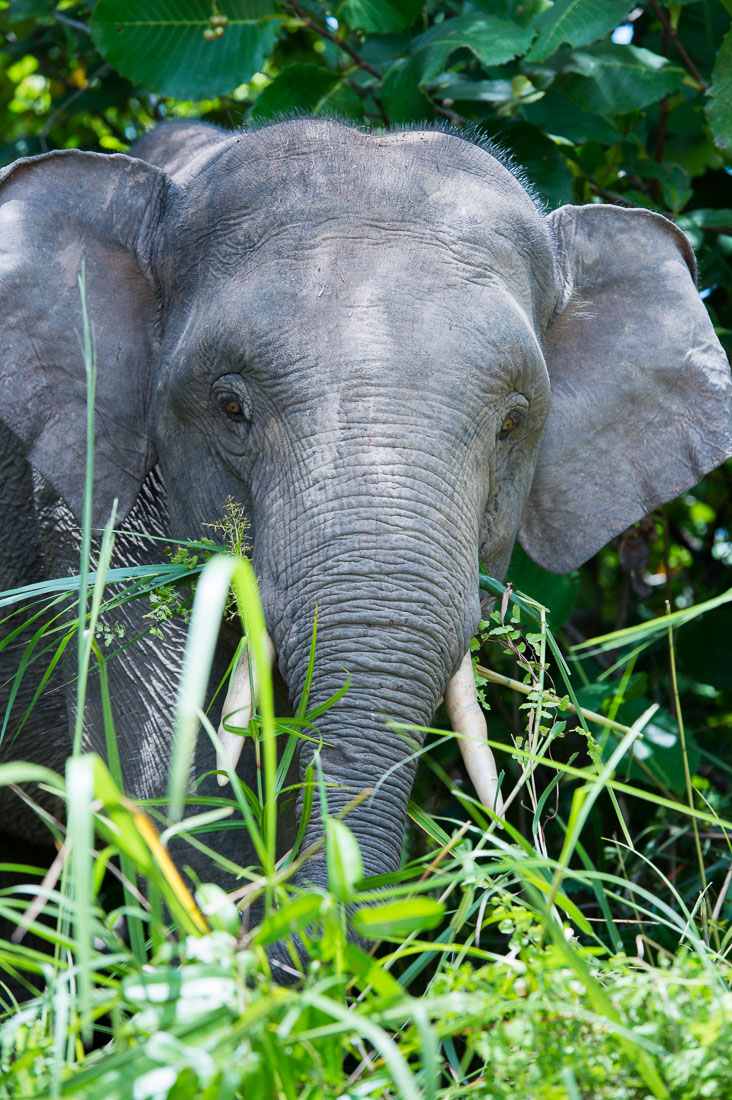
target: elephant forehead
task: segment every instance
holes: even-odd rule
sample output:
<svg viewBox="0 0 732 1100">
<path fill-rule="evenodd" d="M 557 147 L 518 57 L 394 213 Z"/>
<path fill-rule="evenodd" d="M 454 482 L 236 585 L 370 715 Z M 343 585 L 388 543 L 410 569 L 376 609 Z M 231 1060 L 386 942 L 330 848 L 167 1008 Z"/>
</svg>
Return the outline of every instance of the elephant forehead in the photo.
<svg viewBox="0 0 732 1100">
<path fill-rule="evenodd" d="M 400 250 L 406 264 L 413 265 L 416 252 L 437 248 L 453 261 L 481 273 L 510 279 L 532 296 L 532 312 L 545 312 L 545 305 L 536 299 L 552 297 L 553 263 L 549 233 L 530 196 L 508 170 L 486 151 L 456 136 L 431 131 L 367 135 L 333 123 L 301 120 L 302 125 L 285 124 L 234 140 L 190 182 L 179 238 L 190 242 L 196 255 L 189 258 L 200 270 L 202 250 L 207 255 L 202 267 L 215 274 L 243 273 L 273 258 L 286 260 L 330 242 L 332 248 L 357 259 L 360 248 L 390 239 L 392 262 Z"/>
</svg>

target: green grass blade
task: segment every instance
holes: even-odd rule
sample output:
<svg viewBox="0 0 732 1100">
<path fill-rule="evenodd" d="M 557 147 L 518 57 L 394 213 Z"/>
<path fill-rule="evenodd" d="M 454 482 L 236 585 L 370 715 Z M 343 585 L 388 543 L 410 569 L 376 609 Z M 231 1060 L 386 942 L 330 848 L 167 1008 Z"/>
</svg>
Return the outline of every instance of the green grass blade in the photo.
<svg viewBox="0 0 732 1100">
<path fill-rule="evenodd" d="M 89 756 L 74 756 L 67 761 L 66 774 L 67 809 L 67 843 L 71 856 L 71 884 L 75 905 L 74 927 L 75 953 L 78 966 L 78 1001 L 77 1010 L 82 1022 L 82 1037 L 86 1043 L 91 1039 L 90 1013 L 91 1001 L 91 963 L 93 950 L 91 924 L 91 913 L 94 900 L 91 893 L 92 871 L 92 854 L 94 833 L 92 807 L 94 784 L 93 759 Z"/>
</svg>

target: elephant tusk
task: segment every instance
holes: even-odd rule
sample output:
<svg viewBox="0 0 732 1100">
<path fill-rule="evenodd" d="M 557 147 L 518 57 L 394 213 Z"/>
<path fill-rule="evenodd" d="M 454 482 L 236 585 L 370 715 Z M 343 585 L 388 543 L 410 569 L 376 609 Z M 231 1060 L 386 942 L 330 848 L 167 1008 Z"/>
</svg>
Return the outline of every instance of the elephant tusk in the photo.
<svg viewBox="0 0 732 1100">
<path fill-rule="evenodd" d="M 235 771 L 243 748 L 244 738 L 242 734 L 225 729 L 225 721 L 235 718 L 237 727 L 244 729 L 249 725 L 258 697 L 258 672 L 255 664 L 250 670 L 248 649 L 244 647 L 237 664 L 233 671 L 218 730 L 221 748 L 217 753 L 218 784 L 224 787 L 229 781 L 225 770 L 227 762 Z M 271 667 L 275 661 L 275 647 L 267 634 L 265 637 L 267 657 Z"/>
<path fill-rule="evenodd" d="M 459 668 L 447 685 L 444 697 L 446 709 L 453 731 L 458 735 L 459 745 L 468 775 L 482 804 L 500 816 L 504 813 L 503 801 L 499 792 L 497 768 L 493 754 L 487 742 L 487 730 L 485 718 L 477 700 L 471 656 L 468 650 Z"/>
</svg>

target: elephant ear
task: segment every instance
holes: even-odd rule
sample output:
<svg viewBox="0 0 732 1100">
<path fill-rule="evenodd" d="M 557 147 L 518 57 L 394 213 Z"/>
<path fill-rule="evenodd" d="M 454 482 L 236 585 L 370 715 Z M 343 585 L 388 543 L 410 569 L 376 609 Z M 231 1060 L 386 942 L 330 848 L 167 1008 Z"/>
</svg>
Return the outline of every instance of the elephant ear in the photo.
<svg viewBox="0 0 732 1100">
<path fill-rule="evenodd" d="M 147 422 L 159 303 L 151 263 L 151 242 L 173 186 L 163 171 L 129 157 L 68 150 L 20 160 L 0 173 L 0 348 L 0 416 L 22 442 L 27 457 L 64 498 L 80 521 L 83 503 L 86 457 L 87 382 L 82 347 L 82 306 L 78 277 L 84 266 L 87 308 L 95 339 L 97 367 L 94 462 L 94 525 L 101 526 L 107 521 L 114 498 L 118 498 L 120 518 L 129 511 L 154 460 Z"/>
<path fill-rule="evenodd" d="M 552 394 L 550 413 L 542 437 L 536 471 L 519 532 L 519 541 L 534 560 L 553 572 L 565 572 L 580 565 L 616 535 L 660 505 L 687 490 L 732 454 L 732 392 L 729 364 L 697 292 L 695 258 L 683 233 L 667 219 L 650 211 L 599 205 L 561 208 L 548 217 L 557 246 L 564 287 L 544 344 Z"/>
</svg>

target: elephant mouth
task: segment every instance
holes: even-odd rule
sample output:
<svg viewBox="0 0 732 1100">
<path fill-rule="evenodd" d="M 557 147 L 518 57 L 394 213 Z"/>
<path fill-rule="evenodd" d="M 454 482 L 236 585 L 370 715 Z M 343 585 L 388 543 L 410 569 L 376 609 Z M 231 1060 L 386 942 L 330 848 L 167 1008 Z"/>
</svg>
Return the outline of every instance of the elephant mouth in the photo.
<svg viewBox="0 0 732 1100">
<path fill-rule="evenodd" d="M 477 699 L 471 656 L 469 650 L 445 688 L 444 701 L 451 727 L 457 738 L 467 773 L 482 804 L 500 817 L 504 814 L 503 800 L 498 787 L 498 774 L 495 759 L 488 742 L 485 718 Z M 233 671 L 218 731 L 221 748 L 217 754 L 218 782 L 221 787 L 227 785 L 226 763 L 235 770 L 243 748 L 244 736 L 228 727 L 235 722 L 237 729 L 246 729 L 254 713 L 257 703 L 259 673 L 253 662 L 250 668 L 249 654 L 245 647 Z M 274 645 L 267 634 L 266 647 L 270 669 L 274 664 L 276 655 Z"/>
</svg>

